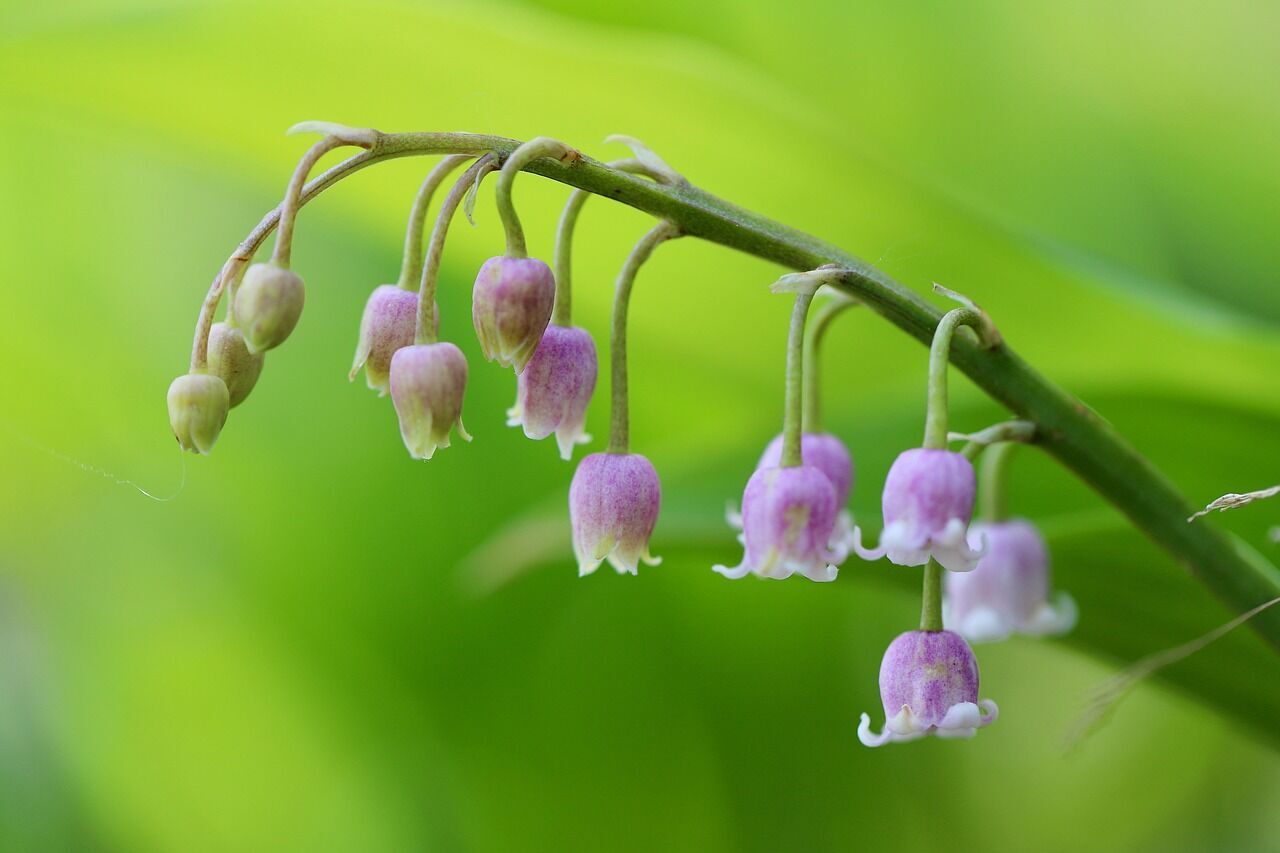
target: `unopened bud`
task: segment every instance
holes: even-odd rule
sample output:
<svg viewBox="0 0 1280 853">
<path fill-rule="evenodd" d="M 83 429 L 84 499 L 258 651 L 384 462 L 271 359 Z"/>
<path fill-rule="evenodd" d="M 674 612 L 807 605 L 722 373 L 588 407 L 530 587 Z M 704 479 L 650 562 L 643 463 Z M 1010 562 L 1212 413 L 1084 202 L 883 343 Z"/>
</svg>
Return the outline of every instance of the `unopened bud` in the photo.
<svg viewBox="0 0 1280 853">
<path fill-rule="evenodd" d="M 280 345 L 294 329 L 302 312 L 305 296 L 304 282 L 296 273 L 272 263 L 258 263 L 248 269 L 236 295 L 235 312 L 243 331 L 244 338 L 250 352 L 255 353 L 266 351 Z"/>
<path fill-rule="evenodd" d="M 216 323 L 211 328 L 208 343 L 208 369 L 211 374 L 220 378 L 225 384 L 229 393 L 230 407 L 238 406 L 253 389 L 262 371 L 266 353 L 251 353 L 240 330 L 225 323 Z"/>
<path fill-rule="evenodd" d="M 205 454 L 211 451 L 226 420 L 230 405 L 230 397 L 226 384 L 217 375 L 190 373 L 178 377 L 171 383 L 167 395 L 168 408 L 171 427 L 180 445 L 184 450 Z"/>
<path fill-rule="evenodd" d="M 507 366 L 513 366 L 517 374 L 521 373 L 532 356 L 550 320 L 555 299 L 555 285 L 554 276 L 548 265 L 536 258 L 493 257 L 485 262 L 477 276 L 473 292 L 473 323 L 486 359 Z"/>
</svg>

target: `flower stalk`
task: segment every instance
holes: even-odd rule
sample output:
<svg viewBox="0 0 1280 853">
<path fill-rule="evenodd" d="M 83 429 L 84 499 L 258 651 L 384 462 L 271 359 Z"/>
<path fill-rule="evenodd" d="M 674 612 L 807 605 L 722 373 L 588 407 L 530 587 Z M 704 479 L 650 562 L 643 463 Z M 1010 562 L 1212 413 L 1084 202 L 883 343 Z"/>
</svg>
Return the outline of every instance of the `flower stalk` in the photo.
<svg viewBox="0 0 1280 853">
<path fill-rule="evenodd" d="M 446 178 L 463 163 L 472 158 L 469 154 L 447 155 L 429 172 L 415 197 L 407 226 L 401 268 L 397 286 L 405 290 L 417 290 L 421 281 L 425 254 L 424 233 L 427 213 L 432 199 Z"/>
<path fill-rule="evenodd" d="M 421 273 L 417 320 L 415 330 L 415 344 L 435 343 L 437 339 L 436 298 L 438 274 L 449 228 L 459 206 L 473 185 L 498 167 L 496 155 L 485 154 L 458 179 L 442 203 L 430 236 Z"/>
<path fill-rule="evenodd" d="M 629 450 L 629 411 L 627 365 L 627 322 L 630 297 L 639 269 L 662 243 L 680 236 L 680 231 L 671 223 L 661 222 L 644 235 L 637 243 L 628 257 L 617 279 L 613 307 L 610 347 L 611 367 L 611 413 L 609 441 L 606 452 L 612 454 L 627 454 Z"/>
</svg>

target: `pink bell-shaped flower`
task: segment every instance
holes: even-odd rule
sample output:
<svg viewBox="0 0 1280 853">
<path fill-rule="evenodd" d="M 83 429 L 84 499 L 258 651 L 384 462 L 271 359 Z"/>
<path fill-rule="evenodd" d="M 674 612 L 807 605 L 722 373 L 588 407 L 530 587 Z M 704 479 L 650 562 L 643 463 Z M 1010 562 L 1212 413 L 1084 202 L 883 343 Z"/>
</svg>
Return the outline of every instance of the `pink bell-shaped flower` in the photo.
<svg viewBox="0 0 1280 853">
<path fill-rule="evenodd" d="M 1074 627 L 1078 613 L 1074 600 L 1063 591 L 1050 603 L 1050 567 L 1047 547 L 1035 526 L 1026 520 L 1014 519 L 1008 521 L 974 523 L 969 534 L 971 542 L 985 539 L 985 551 L 974 570 L 963 574 L 948 573 L 945 579 L 946 600 L 944 606 L 944 616 L 947 626 L 972 642 L 989 642 L 1002 640 L 1015 633 L 1034 636 L 1062 634 Z"/>
<path fill-rule="evenodd" d="M 827 476 L 812 464 L 792 467 L 770 467 L 756 469 L 744 490 L 741 519 L 744 559 L 737 567 L 714 566 L 715 571 L 731 579 L 741 578 L 750 573 L 766 578 L 781 579 L 800 574 L 814 581 L 825 582 L 835 579 L 838 566 L 847 553 L 839 543 L 833 541 L 837 514 L 835 490 Z"/>
<path fill-rule="evenodd" d="M 847 505 L 854 478 L 854 469 L 852 458 L 843 441 L 830 433 L 810 433 L 802 434 L 802 456 L 805 464 L 818 468 L 830 481 L 835 491 L 837 514 L 832 540 L 847 552 L 852 546 L 853 521 Z M 780 432 L 767 446 L 757 465 L 757 469 L 777 466 L 781 464 L 783 436 Z M 728 520 L 731 526 L 741 529 L 741 513 L 730 510 Z"/>
<path fill-rule="evenodd" d="M 932 556 L 946 569 L 956 572 L 971 571 L 977 563 L 982 550 L 969 547 L 967 529 L 972 515 L 976 490 L 975 474 L 971 462 L 961 454 L 941 449 L 914 448 L 901 453 L 890 468 L 882 494 L 884 525 L 878 549 L 869 549 L 862 547 L 860 529 L 854 529 L 854 551 L 864 559 L 873 560 L 886 556 L 893 563 L 906 566 L 924 565 Z"/>
<path fill-rule="evenodd" d="M 554 275 L 546 263 L 536 259 L 501 256 L 488 259 L 479 271 L 474 285 L 472 306 L 474 327 L 486 359 L 515 369 L 517 374 L 523 372 L 550 321 L 555 299 Z"/>
<path fill-rule="evenodd" d="M 450 435 L 455 426 L 463 440 L 471 441 L 460 419 L 467 377 L 467 363 L 462 353 L 453 343 L 441 342 L 403 347 L 392 355 L 390 371 L 390 390 L 399 421 L 403 440 L 412 457 L 420 459 L 430 459 L 437 448 L 450 446 Z"/>
<path fill-rule="evenodd" d="M 595 453 L 581 459 L 570 486 L 569 501 L 574 549 L 579 565 L 579 576 L 591 574 L 606 558 L 619 574 L 637 574 L 639 561 L 655 566 L 660 560 L 649 555 L 649 542 L 660 510 L 661 490 L 657 472 L 647 458 L 639 454 Z"/>
<path fill-rule="evenodd" d="M 882 660 L 878 682 L 887 723 L 880 734 L 872 734 L 869 714 L 862 714 L 857 734 L 864 745 L 874 747 L 893 741 L 908 741 L 931 735 L 946 738 L 968 738 L 997 718 L 999 708 L 990 700 L 978 701 L 979 673 L 976 660 L 966 641 L 955 632 L 918 630 L 900 634 L 889 646 Z"/>
<path fill-rule="evenodd" d="M 388 284 L 375 288 L 365 306 L 360 326 L 358 344 L 349 377 L 353 381 L 360 368 L 364 369 L 368 388 L 379 391 L 379 396 L 385 396 L 389 389 L 391 360 L 397 350 L 414 344 L 419 294 Z"/>
<path fill-rule="evenodd" d="M 595 388 L 597 377 L 597 358 L 595 345 L 589 333 L 580 328 L 550 324 L 547 328 L 525 369 L 518 377 L 516 403 L 508 412 L 508 426 L 522 426 L 526 436 L 533 439 L 543 439 L 554 432 L 562 459 L 571 459 L 573 446 L 591 440 L 584 432 L 586 410 Z"/>
</svg>

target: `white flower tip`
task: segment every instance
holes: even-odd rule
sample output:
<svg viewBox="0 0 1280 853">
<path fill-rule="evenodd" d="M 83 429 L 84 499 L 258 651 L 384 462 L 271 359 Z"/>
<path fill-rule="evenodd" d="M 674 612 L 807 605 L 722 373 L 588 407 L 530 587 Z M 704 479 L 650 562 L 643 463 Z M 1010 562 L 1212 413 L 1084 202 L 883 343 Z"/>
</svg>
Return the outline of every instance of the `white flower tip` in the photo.
<svg viewBox="0 0 1280 853">
<path fill-rule="evenodd" d="M 1055 636 L 1067 633 L 1075 627 L 1078 617 L 1078 610 L 1075 600 L 1069 593 L 1059 592 L 1053 603 L 1046 602 L 1040 606 L 1023 628 L 1023 632 L 1035 636 Z"/>
<path fill-rule="evenodd" d="M 725 516 L 727 524 L 734 529 L 741 530 L 743 526 L 743 519 L 740 511 L 731 500 L 727 500 Z"/>
<path fill-rule="evenodd" d="M 712 570 L 717 573 L 729 579 L 739 579 L 748 574 L 749 570 L 744 561 L 744 563 L 736 567 L 730 568 L 719 564 L 713 565 Z"/>
<path fill-rule="evenodd" d="M 869 561 L 875 561 L 884 557 L 887 552 L 883 546 L 875 548 L 867 548 L 862 545 L 862 533 L 860 527 L 854 525 L 852 533 L 852 548 L 853 552 L 863 559 Z"/>
<path fill-rule="evenodd" d="M 954 625 L 953 629 L 971 643 L 989 643 L 1003 641 L 1012 635 L 1014 626 L 1010 625 L 1000 614 L 990 607 L 979 607 L 968 614 L 959 623 Z M 944 613 L 944 625 L 949 624 L 948 614 Z"/>
<path fill-rule="evenodd" d="M 357 128 L 331 122 L 313 120 L 300 122 L 291 127 L 286 131 L 286 135 L 295 135 L 311 133 L 334 137 L 345 143 L 362 147 L 371 147 L 376 143 L 380 132 L 370 128 Z"/>
<path fill-rule="evenodd" d="M 880 734 L 873 734 L 871 730 L 871 721 L 870 717 L 867 713 L 863 713 L 860 718 L 860 722 L 858 728 L 858 735 L 859 739 L 864 746 L 875 748 L 880 746 L 888 742 L 891 736 L 887 729 L 883 730 Z"/>
</svg>

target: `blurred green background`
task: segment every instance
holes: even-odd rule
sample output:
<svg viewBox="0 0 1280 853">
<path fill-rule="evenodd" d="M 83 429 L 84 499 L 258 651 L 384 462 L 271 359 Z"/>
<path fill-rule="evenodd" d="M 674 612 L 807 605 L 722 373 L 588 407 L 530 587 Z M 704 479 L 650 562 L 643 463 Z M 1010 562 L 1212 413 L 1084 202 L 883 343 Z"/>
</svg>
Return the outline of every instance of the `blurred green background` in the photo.
<svg viewBox="0 0 1280 853">
<path fill-rule="evenodd" d="M 208 457 L 181 460 L 165 421 L 164 388 L 185 366 L 198 302 L 225 255 L 278 198 L 305 141 L 281 135 L 294 121 L 317 118 L 375 127 L 556 135 L 603 159 L 625 153 L 599 141 L 617 131 L 640 136 L 699 186 L 849 248 L 923 293 L 935 279 L 979 299 L 1023 356 L 1100 411 L 1199 503 L 1280 480 L 1280 59 L 1280 6 L 1254 3 L 847 3 L 834 0 L 659 0 L 635 6 L 590 0 L 495 3 L 147 0 L 5 4 L 0 9 L 0 528 L 0 849 L 11 850 L 1129 850 L 1280 849 L 1280 662 L 1245 628 L 1138 689 L 1101 731 L 1067 754 L 1062 741 L 1095 685 L 1128 661 L 1197 636 L 1233 615 L 1091 493 L 1033 450 L 1015 463 L 1014 500 L 1049 535 L 1060 586 L 1076 594 L 1083 615 L 1072 638 L 979 647 L 984 696 L 1000 702 L 1001 720 L 969 743 L 931 741 L 867 751 L 854 736 L 859 712 L 881 719 L 875 679 L 883 647 L 918 615 L 918 572 L 850 561 L 836 584 L 725 582 L 708 568 L 740 553 L 721 516 L 779 423 L 787 301 L 767 293 L 778 268 L 692 240 L 661 248 L 638 282 L 632 309 L 632 442 L 663 474 L 665 505 L 653 546 L 667 561 L 638 577 L 575 577 L 564 507 L 572 467 L 502 423 L 515 388 L 510 372 L 480 362 L 467 315 L 471 276 L 502 244 L 488 185 L 474 227 L 455 226 L 441 278 L 443 333 L 458 340 L 473 365 L 465 418 L 476 439 L 415 465 L 403 450 L 390 404 L 345 379 L 366 294 L 396 276 L 404 217 L 428 161 L 392 161 L 350 179 L 301 213 L 293 263 L 309 284 L 305 318 Z M 855 310 L 839 322 L 826 350 L 826 411 L 857 457 L 854 513 L 876 529 L 880 481 L 895 454 L 919 439 L 926 351 L 881 321 Z M 613 277 L 645 217 L 593 200 L 579 227 L 574 318 L 604 340 Z M 534 253 L 547 257 L 564 187 L 524 177 L 516 195 Z M 1275 562 L 1276 503 L 1214 516 Z M 976 428 L 1003 416 L 959 375 L 952 381 L 955 427 Z M 169 495 L 186 479 L 175 501 L 152 502 L 118 479 Z M 604 432 L 607 394 L 598 393 L 589 426 Z"/>
</svg>

